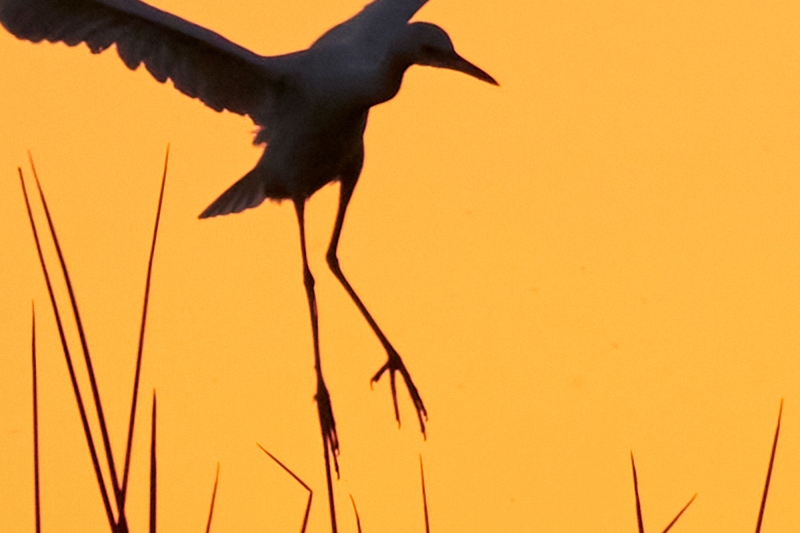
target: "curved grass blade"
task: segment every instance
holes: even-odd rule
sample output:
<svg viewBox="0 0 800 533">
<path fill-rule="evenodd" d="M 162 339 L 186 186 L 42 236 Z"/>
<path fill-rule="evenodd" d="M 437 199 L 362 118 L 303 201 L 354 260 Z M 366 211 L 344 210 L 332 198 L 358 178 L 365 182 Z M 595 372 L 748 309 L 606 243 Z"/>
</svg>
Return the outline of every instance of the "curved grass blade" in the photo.
<svg viewBox="0 0 800 533">
<path fill-rule="evenodd" d="M 643 516 L 642 516 L 640 496 L 638 486 L 638 480 L 633 453 L 631 452 L 631 460 L 633 476 L 636 505 L 638 529 L 639 533 L 644 533 Z M 695 493 L 685 506 L 684 506 L 663 531 L 663 533 L 667 533 L 674 525 L 695 499 L 697 497 L 697 493 Z"/>
<path fill-rule="evenodd" d="M 642 514 L 641 508 L 640 497 L 638 487 L 638 482 L 637 475 L 634 458 L 632 451 L 631 452 L 631 462 L 632 466 L 634 487 L 636 502 L 637 520 L 639 533 L 644 533 L 643 519 Z"/>
<path fill-rule="evenodd" d="M 681 510 L 675 517 L 668 525 L 664 530 L 663 533 L 667 533 L 691 504 L 695 499 L 697 497 L 697 493 L 695 493 L 685 506 Z"/>
<path fill-rule="evenodd" d="M 166 153 L 158 204 L 152 239 L 145 284 L 144 299 L 138 343 L 136 367 L 135 372 L 126 446 L 125 459 L 123 470 L 123 477 L 121 489 L 123 507 L 126 499 L 132 449 L 136 410 L 138 399 L 138 392 L 140 380 L 142 357 L 151 282 L 152 270 L 155 250 L 162 209 L 169 157 L 169 144 Z"/>
<path fill-rule="evenodd" d="M 220 465 L 218 462 L 216 472 L 215 481 L 213 489 L 212 496 L 207 524 L 206 533 L 210 533 L 211 529 L 211 525 L 212 521 L 215 504 L 216 495 L 217 491 L 219 478 Z"/>
<path fill-rule="evenodd" d="M 72 284 L 45 197 L 35 167 L 31 153 L 29 159 L 32 171 L 42 204 L 50 232 L 57 254 L 69 296 L 73 314 L 75 318 L 91 388 L 93 400 L 95 406 L 112 484 L 117 503 L 119 518 L 119 524 L 122 525 L 126 523 L 124 512 L 124 502 L 121 489 L 117 475 L 111 444 L 98 387 L 86 339 L 84 330 Z M 128 530 L 126 525 L 124 531 Z"/>
<path fill-rule="evenodd" d="M 27 211 L 35 242 L 40 263 L 44 276 L 51 304 L 55 317 L 60 340 L 67 365 L 74 394 L 78 407 L 83 428 L 104 506 L 111 529 L 113 533 L 120 533 L 120 528 L 115 521 L 93 438 L 89 425 L 85 407 L 77 380 L 71 356 L 67 343 L 61 318 L 55 298 L 52 285 L 42 252 L 41 244 L 34 220 L 21 168 L 17 168 L 19 175 Z"/>
<path fill-rule="evenodd" d="M 756 533 L 760 533 L 767 500 L 771 477 L 773 471 L 774 463 L 779 436 L 784 399 L 781 399 L 779 410 L 779 414 L 772 447 L 768 470 L 763 493 L 757 522 Z"/>
<path fill-rule="evenodd" d="M 305 533 L 310 513 L 313 495 L 313 490 L 298 476 L 271 453 L 258 443 L 256 443 L 259 448 L 283 469 L 288 473 L 301 485 L 308 491 L 309 495 L 302 525 L 301 533 Z"/>
<path fill-rule="evenodd" d="M 425 524 L 425 528 L 426 533 L 430 533 L 430 529 L 428 507 L 424 474 L 423 463 L 421 453 L 420 455 L 420 468 L 422 488 L 422 492 L 424 509 Z"/>
<path fill-rule="evenodd" d="M 353 506 L 354 512 L 356 519 L 357 529 L 358 533 L 362 533 L 362 531 L 360 519 L 359 515 L 354 498 L 353 498 L 352 494 L 350 494 L 350 498 Z"/>
</svg>

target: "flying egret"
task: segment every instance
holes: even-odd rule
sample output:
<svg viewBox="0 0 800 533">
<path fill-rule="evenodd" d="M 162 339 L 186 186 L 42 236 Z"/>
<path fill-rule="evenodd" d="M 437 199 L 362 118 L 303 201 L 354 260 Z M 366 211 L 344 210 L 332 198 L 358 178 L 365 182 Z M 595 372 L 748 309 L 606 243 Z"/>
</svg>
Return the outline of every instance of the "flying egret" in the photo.
<svg viewBox="0 0 800 533">
<path fill-rule="evenodd" d="M 409 21 L 428 0 L 375 0 L 350 19 L 330 29 L 305 50 L 278 56 L 261 56 L 239 46 L 216 33 L 137 0 L 0 0 L 0 21 L 14 36 L 31 41 L 63 42 L 70 46 L 85 42 L 92 53 L 100 53 L 114 44 L 123 63 L 134 71 L 141 63 L 160 83 L 170 79 L 176 89 L 218 111 L 226 110 L 250 117 L 258 127 L 254 143 L 267 145 L 257 165 L 202 212 L 200 218 L 236 213 L 260 205 L 265 199 L 293 201 L 299 225 L 304 281 L 311 318 L 317 387 L 316 397 L 325 445 L 337 456 L 338 444 L 332 408 L 321 370 L 314 279 L 308 265 L 304 224 L 304 202 L 324 185 L 337 180 L 340 184 L 339 206 L 326 258 L 329 266 L 387 351 L 387 361 L 371 379 L 376 382 L 388 371 L 396 420 L 400 422 L 394 374 L 400 372 L 412 400 L 424 435 L 427 411 L 406 367 L 341 270 L 336 253 L 347 208 L 362 169 L 364 154 L 363 136 L 370 108 L 396 96 L 406 70 L 413 64 L 452 69 L 497 86 L 493 77 L 457 54 L 447 33 L 435 24 Z"/>
</svg>

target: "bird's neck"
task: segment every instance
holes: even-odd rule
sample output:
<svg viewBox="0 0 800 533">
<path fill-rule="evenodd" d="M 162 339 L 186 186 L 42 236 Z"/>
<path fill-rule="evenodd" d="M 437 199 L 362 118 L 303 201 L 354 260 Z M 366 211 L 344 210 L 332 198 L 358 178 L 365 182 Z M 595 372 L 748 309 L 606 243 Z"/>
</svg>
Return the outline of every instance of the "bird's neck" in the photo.
<svg viewBox="0 0 800 533">
<path fill-rule="evenodd" d="M 391 99 L 399 92 L 405 72 L 414 63 L 408 57 L 402 54 L 395 54 L 387 60 L 384 67 L 383 86 L 378 96 L 379 101 L 375 103 L 382 103 Z"/>
</svg>

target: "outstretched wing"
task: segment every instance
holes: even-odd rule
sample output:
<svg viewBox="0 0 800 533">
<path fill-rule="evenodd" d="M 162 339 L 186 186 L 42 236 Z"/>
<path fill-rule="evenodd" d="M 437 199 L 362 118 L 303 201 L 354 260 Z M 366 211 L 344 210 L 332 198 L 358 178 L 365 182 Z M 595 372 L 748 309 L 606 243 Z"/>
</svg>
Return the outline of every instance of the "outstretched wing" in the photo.
<svg viewBox="0 0 800 533">
<path fill-rule="evenodd" d="M 356 17 L 368 19 L 372 24 L 377 25 L 385 24 L 390 25 L 405 25 L 413 16 L 429 0 L 375 0 L 363 8 L 363 9 Z"/>
<path fill-rule="evenodd" d="M 429 0 L 375 0 L 365 6 L 357 16 L 369 18 L 374 22 L 381 20 L 394 24 L 406 24 Z"/>
<path fill-rule="evenodd" d="M 339 41 L 351 39 L 361 39 L 365 42 L 381 43 L 387 43 L 391 41 L 396 32 L 403 28 L 414 15 L 429 0 L 374 0 L 363 8 L 359 13 L 328 31 L 315 42 L 313 46 L 322 46 Z"/>
<path fill-rule="evenodd" d="M 0 0 L 0 23 L 18 38 L 36 42 L 43 41 L 62 42 L 72 47 L 84 41 L 93 53 L 99 53 L 115 44 L 120 57 L 127 67 L 133 70 L 143 63 L 155 79 L 162 83 L 170 79 L 178 90 L 191 97 L 199 99 L 212 109 L 219 111 L 226 109 L 242 115 L 250 115 L 256 123 L 263 124 L 271 99 L 282 83 L 281 59 L 260 56 L 228 40 L 216 33 L 136 0 Z"/>
</svg>

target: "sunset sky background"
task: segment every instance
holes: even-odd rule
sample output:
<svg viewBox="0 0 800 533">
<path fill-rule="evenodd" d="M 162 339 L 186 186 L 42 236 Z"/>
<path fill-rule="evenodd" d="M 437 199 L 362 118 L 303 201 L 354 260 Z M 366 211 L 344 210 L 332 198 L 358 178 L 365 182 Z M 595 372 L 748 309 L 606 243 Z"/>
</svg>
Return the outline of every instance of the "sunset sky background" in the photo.
<svg viewBox="0 0 800 533">
<path fill-rule="evenodd" d="M 366 165 L 349 210 L 339 253 L 343 269 L 409 367 L 430 413 L 428 440 L 423 442 L 405 388 L 399 387 L 403 427 L 396 428 L 386 379 L 369 389 L 369 379 L 385 360 L 383 349 L 323 261 L 337 202 L 337 187 L 325 187 L 308 203 L 307 222 L 311 267 L 317 279 L 322 358 L 341 440 L 342 479 L 335 484 L 341 532 L 357 531 L 348 495 L 355 497 L 364 531 L 424 531 L 418 457 L 424 458 L 432 532 L 637 531 L 629 453 L 636 455 L 646 528 L 660 532 L 695 492 L 700 493 L 673 532 L 753 531 L 781 397 L 787 401 L 763 532 L 800 531 L 800 35 L 797 3 L 476 1 L 432 0 L 415 18 L 444 26 L 461 54 L 499 79 L 500 89 L 455 72 L 412 67 L 397 98 L 374 109 L 366 132 Z M 43 518 L 46 531 L 108 531 L 16 177 L 32 150 L 79 298 L 118 457 L 123 451 L 145 272 L 165 150 L 171 144 L 170 166 L 153 277 L 129 514 L 133 532 L 145 530 L 150 391 L 158 394 L 159 531 L 204 531 L 217 461 L 222 464 L 213 531 L 299 531 L 306 493 L 256 447 L 258 441 L 315 489 L 309 532 L 329 531 L 320 436 L 315 407 L 312 345 L 295 217 L 291 203 L 268 204 L 235 216 L 199 221 L 196 215 L 255 164 L 262 151 L 251 145 L 253 125 L 248 118 L 212 111 L 140 71 L 129 72 L 112 49 L 95 57 L 84 47 L 20 42 L 3 29 L 0 33 L 0 493 L 0 530 L 33 531 L 30 346 L 31 299 L 38 317 Z M 360 10 L 365 0 L 223 1 L 153 0 L 154 5 L 212 29 L 262 55 L 304 49 L 325 30 Z"/>
</svg>

